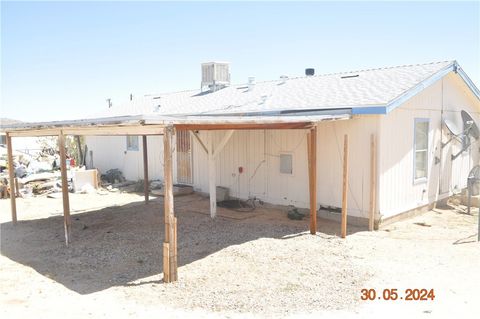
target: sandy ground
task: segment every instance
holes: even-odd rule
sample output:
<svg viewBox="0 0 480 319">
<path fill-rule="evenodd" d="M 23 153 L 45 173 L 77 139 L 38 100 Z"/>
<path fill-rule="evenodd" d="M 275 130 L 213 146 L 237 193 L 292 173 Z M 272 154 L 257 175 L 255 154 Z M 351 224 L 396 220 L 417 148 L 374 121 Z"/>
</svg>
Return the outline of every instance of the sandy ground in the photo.
<svg viewBox="0 0 480 319">
<path fill-rule="evenodd" d="M 315 237 L 307 233 L 308 221 L 290 221 L 280 209 L 260 208 L 250 213 L 219 209 L 219 217 L 213 220 L 208 215 L 208 200 L 195 194 L 176 198 L 176 211 L 178 219 L 179 281 L 170 285 L 162 283 L 162 259 L 161 246 L 163 238 L 162 201 L 158 197 L 145 206 L 142 195 L 128 193 L 111 193 L 107 195 L 72 194 L 71 199 L 73 228 L 72 243 L 67 249 L 64 244 L 62 208 L 61 200 L 42 197 L 18 200 L 19 223 L 15 226 L 10 223 L 9 200 L 0 200 L 1 242 L 0 273 L 0 318 L 127 318 L 153 316 L 168 318 L 188 318 L 311 317 L 318 318 L 379 317 L 387 315 L 408 315 L 416 318 L 471 317 L 478 313 L 480 273 L 480 244 L 476 242 L 477 209 L 472 217 L 457 208 L 436 209 L 416 218 L 394 224 L 381 231 L 367 232 L 358 228 L 349 227 L 349 236 L 344 241 L 336 236 L 340 228 L 338 224 L 319 219 L 319 232 Z M 375 288 L 380 295 L 385 288 L 397 288 L 402 297 L 406 288 L 434 289 L 436 297 L 434 301 L 361 301 L 362 288 Z"/>
</svg>

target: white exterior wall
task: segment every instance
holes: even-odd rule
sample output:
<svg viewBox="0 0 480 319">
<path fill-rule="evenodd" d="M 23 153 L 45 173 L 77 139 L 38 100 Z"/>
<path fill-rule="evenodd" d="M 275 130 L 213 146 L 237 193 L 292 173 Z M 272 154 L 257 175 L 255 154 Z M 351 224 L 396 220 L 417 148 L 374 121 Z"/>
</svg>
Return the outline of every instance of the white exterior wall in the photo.
<svg viewBox="0 0 480 319">
<path fill-rule="evenodd" d="M 344 134 L 348 134 L 349 138 L 349 181 L 348 204 L 348 215 L 367 218 L 370 207 L 370 196 L 371 134 L 375 134 L 378 138 L 379 121 L 380 115 L 364 115 L 355 117 L 350 120 L 346 121 L 327 122 L 319 124 L 318 129 L 317 177 L 318 197 L 319 204 L 337 207 L 342 207 L 343 165 L 343 148 Z"/>
<path fill-rule="evenodd" d="M 292 205 L 304 208 L 309 207 L 308 170 L 306 136 L 308 130 L 240 130 L 235 132 L 216 160 L 216 185 L 230 188 L 230 196 L 242 198 L 256 197 L 273 204 Z M 370 135 L 378 130 L 378 116 L 364 116 L 345 121 L 323 122 L 318 124 L 317 151 L 317 175 L 318 205 L 341 207 L 342 192 L 343 146 L 343 134 L 349 134 L 350 168 L 350 189 L 348 197 L 349 203 L 348 214 L 367 218 L 369 209 L 370 161 Z M 196 141 L 193 148 L 194 159 L 194 186 L 197 191 L 208 192 L 208 171 L 206 154 Z M 279 156 L 282 152 L 293 154 L 293 175 L 279 173 Z M 215 144 L 218 144 L 225 132 L 219 131 L 213 133 Z M 208 141 L 208 132 L 200 132 L 202 140 Z M 243 173 L 239 174 L 239 167 L 243 167 Z"/>
<path fill-rule="evenodd" d="M 37 141 L 41 138 L 37 137 L 13 137 L 12 140 L 12 146 L 13 150 L 24 152 L 28 154 L 32 154 L 32 155 L 40 152 L 41 150 L 41 146 L 39 142 Z"/>
<path fill-rule="evenodd" d="M 379 194 L 378 209 L 383 218 L 389 217 L 399 213 L 432 203 L 437 200 L 451 195 L 454 188 L 461 189 L 466 187 L 466 179 L 472 166 L 478 163 L 479 155 L 479 142 L 474 142 L 469 151 L 465 152 L 452 162 L 450 155 L 458 152 L 461 148 L 461 144 L 456 141 L 451 142 L 443 150 L 441 146 L 442 105 L 446 118 L 457 118 L 458 127 L 462 129 L 460 113 L 462 109 L 467 110 L 474 118 L 478 125 L 480 105 L 464 83 L 453 73 L 438 81 L 387 115 L 382 117 L 380 121 L 379 160 Z M 414 183 L 413 171 L 414 167 L 414 118 L 429 118 L 428 165 L 428 177 L 426 182 Z M 444 133 L 443 142 L 448 141 L 448 136 Z M 441 159 L 441 163 L 436 163 L 435 158 Z"/>
<path fill-rule="evenodd" d="M 143 145 L 141 136 L 138 137 L 139 141 L 139 147 L 138 151 L 131 151 L 127 150 L 126 140 L 126 136 L 86 136 L 86 144 L 88 147 L 88 153 L 93 150 L 93 166 L 101 171 L 99 172 L 104 173 L 108 170 L 116 168 L 120 169 L 127 180 L 134 180 L 143 179 Z M 148 155 L 149 179 L 163 179 L 163 143 L 162 136 L 148 136 L 147 141 Z M 90 154 L 87 154 L 87 166 L 90 162 Z"/>
<path fill-rule="evenodd" d="M 246 199 L 254 196 L 271 204 L 293 205 L 304 208 L 309 207 L 308 170 L 306 136 L 308 130 L 237 130 L 216 159 L 216 185 L 229 188 L 231 196 Z M 343 140 L 344 133 L 349 135 L 349 143 L 350 159 L 349 163 L 350 189 L 348 196 L 350 216 L 368 217 L 370 186 L 370 135 L 378 130 L 379 116 L 363 116 L 343 121 L 323 122 L 318 125 L 317 150 L 317 174 L 318 205 L 341 207 L 342 190 Z M 126 136 L 113 137 L 86 137 L 88 149 L 93 151 L 93 165 L 103 173 L 109 169 L 116 168 L 120 169 L 128 180 L 143 179 L 143 157 L 141 137 L 139 137 L 139 151 L 126 151 Z M 195 190 L 208 193 L 208 173 L 207 156 L 197 141 L 193 138 L 193 178 Z M 163 147 L 161 136 L 148 137 L 149 175 L 150 179 L 163 179 Z M 279 173 L 279 156 L 282 152 L 293 154 L 293 175 Z M 226 131 L 202 132 L 198 135 L 208 143 L 208 135 L 213 133 L 215 145 L 219 143 Z M 243 172 L 239 174 L 239 167 L 243 167 Z"/>
</svg>

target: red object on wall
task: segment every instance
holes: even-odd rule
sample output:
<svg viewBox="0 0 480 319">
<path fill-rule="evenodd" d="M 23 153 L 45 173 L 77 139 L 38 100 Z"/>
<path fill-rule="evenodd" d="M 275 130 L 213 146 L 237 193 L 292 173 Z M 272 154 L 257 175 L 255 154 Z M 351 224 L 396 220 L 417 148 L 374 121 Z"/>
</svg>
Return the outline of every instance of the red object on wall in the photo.
<svg viewBox="0 0 480 319">
<path fill-rule="evenodd" d="M 238 171 L 241 175 L 243 172 L 243 167 L 239 166 L 241 167 L 238 167 Z"/>
</svg>

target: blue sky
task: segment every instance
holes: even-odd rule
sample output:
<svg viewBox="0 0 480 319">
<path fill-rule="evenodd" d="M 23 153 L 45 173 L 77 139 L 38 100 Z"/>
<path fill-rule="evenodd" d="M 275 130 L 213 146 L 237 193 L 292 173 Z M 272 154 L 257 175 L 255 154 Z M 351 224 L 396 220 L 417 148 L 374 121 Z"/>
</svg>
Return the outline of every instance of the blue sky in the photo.
<svg viewBox="0 0 480 319">
<path fill-rule="evenodd" d="M 257 81 L 275 79 L 284 74 L 292 76 L 303 74 L 306 67 L 314 67 L 317 74 L 386 66 L 420 63 L 456 59 L 476 84 L 480 87 L 480 2 L 429 2 L 425 3 L 365 2 L 343 3 L 315 2 L 298 3 L 218 2 L 173 3 L 157 2 L 1 2 L 1 116 L 28 121 L 38 121 L 77 118 L 104 110 L 107 106 L 106 98 L 112 98 L 114 106 L 120 104 L 132 93 L 136 95 L 198 88 L 200 84 L 200 63 L 213 60 L 230 61 L 233 83 L 245 83 L 248 76 L 255 76 Z"/>
</svg>

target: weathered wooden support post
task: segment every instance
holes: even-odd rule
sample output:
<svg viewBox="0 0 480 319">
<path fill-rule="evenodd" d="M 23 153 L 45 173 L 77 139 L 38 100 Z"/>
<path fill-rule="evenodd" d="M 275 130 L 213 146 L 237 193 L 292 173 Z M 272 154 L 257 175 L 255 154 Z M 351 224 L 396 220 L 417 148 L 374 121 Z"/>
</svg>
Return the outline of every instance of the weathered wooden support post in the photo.
<svg viewBox="0 0 480 319">
<path fill-rule="evenodd" d="M 173 181 L 172 160 L 172 139 L 174 131 L 174 127 L 165 127 L 163 140 L 164 142 L 164 210 L 165 232 L 165 241 L 163 245 L 163 262 L 164 282 L 169 283 L 177 280 L 177 250 L 176 219 L 174 215 Z"/>
<path fill-rule="evenodd" d="M 347 232 L 347 210 L 348 188 L 348 135 L 344 135 L 344 147 L 343 170 L 343 184 L 342 201 L 341 224 L 341 237 L 345 239 Z"/>
<path fill-rule="evenodd" d="M 316 234 L 317 224 L 317 175 L 317 165 L 316 156 L 317 130 L 316 126 L 311 128 L 307 134 L 308 165 L 309 181 L 310 212 L 310 234 Z"/>
<path fill-rule="evenodd" d="M 214 149 L 214 145 L 213 132 L 209 132 L 208 159 L 209 186 L 210 213 L 211 218 L 215 218 L 217 209 L 216 198 L 216 173 L 215 164 Z"/>
<path fill-rule="evenodd" d="M 149 203 L 149 186 L 148 167 L 148 157 L 147 140 L 147 136 L 143 134 L 142 138 L 143 144 L 143 158 L 144 178 L 144 189 L 145 203 Z"/>
<path fill-rule="evenodd" d="M 212 131 L 208 132 L 208 146 L 203 142 L 198 133 L 193 131 L 193 135 L 207 155 L 208 163 L 209 185 L 210 212 L 211 218 L 215 218 L 217 209 L 216 196 L 216 181 L 215 160 L 227 143 L 233 134 L 235 130 L 228 130 L 223 137 L 215 149 L 214 142 L 214 137 Z"/>
<path fill-rule="evenodd" d="M 17 197 L 21 197 L 20 194 L 18 181 L 18 177 L 15 177 L 14 182 L 15 180 L 15 196 Z"/>
<path fill-rule="evenodd" d="M 374 134 L 372 134 L 371 137 L 370 172 L 370 200 L 369 221 L 369 225 L 368 227 L 369 231 L 373 231 L 374 229 L 375 214 L 376 206 L 376 139 Z"/>
<path fill-rule="evenodd" d="M 12 222 L 15 224 L 17 221 L 16 200 L 15 193 L 15 173 L 13 159 L 13 153 L 12 140 L 11 136 L 7 133 L 6 135 L 7 151 L 8 168 L 9 174 L 10 199 L 11 205 L 11 212 Z"/>
<path fill-rule="evenodd" d="M 71 231 L 71 222 L 70 213 L 69 198 L 68 181 L 67 174 L 65 146 L 65 136 L 61 130 L 58 136 L 58 144 L 60 156 L 61 179 L 62 183 L 62 190 L 63 206 L 64 220 L 65 242 L 67 247 L 70 241 Z"/>
</svg>

